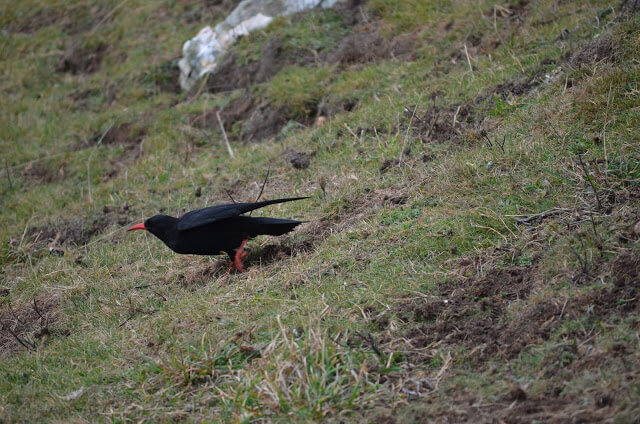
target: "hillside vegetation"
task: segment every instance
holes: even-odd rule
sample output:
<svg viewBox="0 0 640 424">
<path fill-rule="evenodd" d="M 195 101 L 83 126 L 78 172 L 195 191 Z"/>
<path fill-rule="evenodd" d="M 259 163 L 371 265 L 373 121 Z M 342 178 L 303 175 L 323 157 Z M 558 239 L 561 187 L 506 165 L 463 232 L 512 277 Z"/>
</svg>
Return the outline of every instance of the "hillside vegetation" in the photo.
<svg viewBox="0 0 640 424">
<path fill-rule="evenodd" d="M 539 422 L 637 422 L 640 409 L 640 2 L 636 0 L 348 0 L 339 6 L 276 19 L 269 27 L 239 40 L 214 72 L 189 93 L 179 91 L 177 65 L 183 43 L 205 25 L 221 22 L 239 1 L 144 0 L 4 0 L 0 5 L 0 158 L 0 422 Z M 123 230 L 158 212 L 174 215 L 216 203 L 253 200 L 308 195 L 309 200 L 271 206 L 253 214 L 309 221 L 288 236 L 256 238 L 248 243 L 247 272 L 225 275 L 228 257 L 177 256 L 151 234 Z M 223 128 L 235 155 L 231 157 L 224 142 Z"/>
</svg>

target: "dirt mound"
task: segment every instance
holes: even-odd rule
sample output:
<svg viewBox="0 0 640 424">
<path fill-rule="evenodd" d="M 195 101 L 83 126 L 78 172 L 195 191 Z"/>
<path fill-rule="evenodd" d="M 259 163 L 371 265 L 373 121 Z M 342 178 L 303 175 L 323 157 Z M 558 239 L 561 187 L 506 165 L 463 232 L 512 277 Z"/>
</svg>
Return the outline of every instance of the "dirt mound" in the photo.
<svg viewBox="0 0 640 424">
<path fill-rule="evenodd" d="M 605 35 L 586 45 L 580 48 L 576 51 L 568 58 L 567 63 L 571 68 L 580 68 L 584 66 L 592 66 L 597 63 L 602 62 L 615 61 L 619 51 L 619 41 L 611 35 Z"/>
<path fill-rule="evenodd" d="M 215 131 L 219 131 L 218 113 L 229 138 L 257 142 L 267 140 L 278 135 L 290 118 L 287 107 L 275 107 L 268 102 L 248 95 L 244 95 L 236 99 L 223 108 L 215 108 L 203 114 L 192 115 L 191 125 L 201 128 L 207 128 Z"/>
<path fill-rule="evenodd" d="M 35 161 L 27 164 L 22 171 L 22 177 L 31 183 L 40 184 L 50 183 L 64 180 L 67 175 L 66 167 L 62 164 L 58 166 L 42 161 Z"/>
<path fill-rule="evenodd" d="M 441 142 L 449 140 L 457 141 L 466 131 L 476 126 L 476 118 L 473 107 L 469 104 L 461 104 L 448 107 L 442 107 L 434 106 L 423 112 L 405 109 L 405 125 L 411 125 L 412 130 L 416 136 L 423 142 Z"/>
<path fill-rule="evenodd" d="M 31 302 L 20 305 L 16 305 L 6 302 L 0 310 L 0 358 L 7 358 L 14 352 L 22 349 L 35 350 L 48 335 L 69 335 L 68 331 L 57 327 L 55 323 L 59 320 L 60 297 L 50 295 L 40 295 Z"/>
<path fill-rule="evenodd" d="M 83 44 L 77 41 L 72 41 L 55 68 L 56 72 L 76 74 L 89 74 L 98 71 L 107 52 L 107 46 L 104 42 L 99 42 L 91 44 Z"/>
</svg>

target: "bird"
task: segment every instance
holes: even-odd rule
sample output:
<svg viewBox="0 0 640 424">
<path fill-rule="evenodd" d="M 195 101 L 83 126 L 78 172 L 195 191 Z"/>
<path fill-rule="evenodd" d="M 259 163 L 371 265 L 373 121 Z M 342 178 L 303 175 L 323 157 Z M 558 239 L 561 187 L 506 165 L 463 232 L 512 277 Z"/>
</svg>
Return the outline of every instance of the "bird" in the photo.
<svg viewBox="0 0 640 424">
<path fill-rule="evenodd" d="M 138 224 L 134 225 L 126 230 L 127 232 L 137 230 L 146 230 L 158 238 L 173 251 L 179 254 L 212 255 L 226 253 L 231 261 L 227 274 L 235 267 L 240 272 L 244 271 L 242 259 L 246 254 L 244 248 L 249 239 L 262 235 L 269 235 L 278 236 L 289 232 L 305 221 L 264 217 L 251 217 L 243 214 L 269 205 L 306 199 L 309 197 L 294 197 L 246 203 L 233 203 L 214 206 L 188 212 L 179 218 L 166 215 L 155 215 Z"/>
</svg>

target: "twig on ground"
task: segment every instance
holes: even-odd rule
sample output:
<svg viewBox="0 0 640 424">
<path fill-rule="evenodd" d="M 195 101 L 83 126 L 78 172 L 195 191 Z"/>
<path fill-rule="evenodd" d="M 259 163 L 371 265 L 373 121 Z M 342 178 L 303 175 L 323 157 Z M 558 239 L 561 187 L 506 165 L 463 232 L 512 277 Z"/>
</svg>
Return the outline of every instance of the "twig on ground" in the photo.
<svg viewBox="0 0 640 424">
<path fill-rule="evenodd" d="M 602 209 L 602 204 L 600 200 L 599 194 L 594 182 L 587 170 L 586 165 L 583 160 L 581 155 L 579 154 L 577 155 L 579 162 L 579 163 L 585 175 L 585 177 L 589 183 L 595 195 L 599 210 L 600 209 Z"/>
<path fill-rule="evenodd" d="M 12 182 L 8 165 L 7 159 L 5 157 L 4 163 L 5 167 L 5 171 L 6 173 L 9 185 L 9 189 L 11 190 L 13 189 L 13 185 Z"/>
<path fill-rule="evenodd" d="M 37 305 L 36 299 L 34 296 L 33 301 L 34 309 L 36 313 L 37 313 L 40 318 L 46 321 L 44 317 L 39 310 L 38 306 Z"/>
<path fill-rule="evenodd" d="M 25 339 L 20 338 L 10 327 L 0 324 L 0 330 L 5 329 L 19 342 L 22 346 L 31 351 L 35 351 L 35 344 Z"/>
<path fill-rule="evenodd" d="M 369 345 L 369 346 L 379 358 L 384 359 L 384 356 L 378 347 L 373 336 L 369 333 L 365 335 L 359 332 L 354 333 Z"/>
<path fill-rule="evenodd" d="M 474 73 L 473 66 L 472 66 L 466 43 L 464 45 L 464 51 L 467 61 L 472 77 L 472 78 L 474 77 Z"/>
<path fill-rule="evenodd" d="M 270 173 L 270 164 L 269 166 L 264 179 L 259 193 L 255 201 L 256 202 L 258 202 L 262 195 L 267 181 Z"/>
<path fill-rule="evenodd" d="M 231 158 L 235 158 L 235 155 L 233 151 L 229 141 L 221 119 L 219 111 L 217 111 L 216 114 L 218 122 L 222 132 L 226 147 Z"/>
<path fill-rule="evenodd" d="M 548 217 L 557 215 L 568 212 L 568 209 L 554 209 L 546 211 L 536 214 L 532 215 L 522 218 L 515 217 L 514 220 L 518 223 L 523 224 L 527 224 L 533 221 L 538 221 Z"/>
<path fill-rule="evenodd" d="M 231 200 L 233 203 L 237 203 L 233 197 L 232 196 L 230 191 L 226 189 L 224 190 L 227 195 Z"/>
</svg>

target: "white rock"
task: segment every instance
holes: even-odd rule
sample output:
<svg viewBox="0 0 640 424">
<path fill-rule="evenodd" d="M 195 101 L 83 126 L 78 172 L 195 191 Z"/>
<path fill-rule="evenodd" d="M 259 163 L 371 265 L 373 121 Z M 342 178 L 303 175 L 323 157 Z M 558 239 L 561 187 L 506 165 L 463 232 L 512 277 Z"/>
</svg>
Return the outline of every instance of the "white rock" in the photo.
<svg viewBox="0 0 640 424">
<path fill-rule="evenodd" d="M 204 27 L 194 38 L 186 42 L 183 46 L 183 58 L 179 61 L 180 75 L 180 84 L 183 90 L 190 90 L 202 76 L 215 70 L 218 60 L 239 37 L 247 35 L 251 32 L 268 26 L 275 17 L 288 15 L 316 7 L 328 8 L 343 0 L 243 0 L 231 13 L 225 20 L 217 25 L 213 29 L 209 26 Z"/>
</svg>

